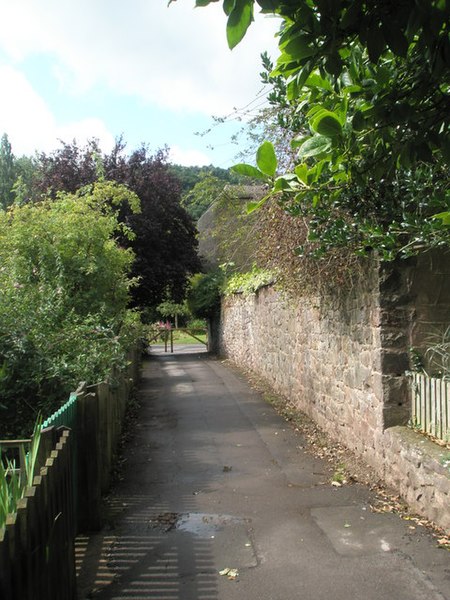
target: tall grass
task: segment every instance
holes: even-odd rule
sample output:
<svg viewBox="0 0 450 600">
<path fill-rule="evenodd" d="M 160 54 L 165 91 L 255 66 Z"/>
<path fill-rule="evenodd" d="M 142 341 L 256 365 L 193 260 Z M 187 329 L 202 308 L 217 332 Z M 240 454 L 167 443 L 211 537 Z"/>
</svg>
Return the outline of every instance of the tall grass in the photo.
<svg viewBox="0 0 450 600">
<path fill-rule="evenodd" d="M 27 453 L 23 444 L 19 445 L 19 466 L 17 466 L 15 461 L 7 458 L 0 459 L 0 528 L 6 523 L 7 516 L 16 512 L 18 501 L 23 497 L 28 486 L 32 486 L 40 442 L 42 419 L 38 416 L 34 429 L 32 437 L 29 443 L 29 448 Z"/>
<path fill-rule="evenodd" d="M 428 369 L 431 373 L 431 376 L 440 377 L 447 380 L 450 380 L 450 326 L 448 326 L 444 332 L 436 332 L 429 335 L 427 339 L 428 347 L 425 353 L 425 356 L 428 362 Z"/>
</svg>

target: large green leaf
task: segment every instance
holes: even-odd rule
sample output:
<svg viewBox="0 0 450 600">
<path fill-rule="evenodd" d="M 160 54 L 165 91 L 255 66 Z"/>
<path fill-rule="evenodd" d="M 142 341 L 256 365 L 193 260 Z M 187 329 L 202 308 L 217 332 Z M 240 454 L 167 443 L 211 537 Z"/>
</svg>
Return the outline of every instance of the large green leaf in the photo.
<svg viewBox="0 0 450 600">
<path fill-rule="evenodd" d="M 274 177 L 276 172 L 277 166 L 278 164 L 273 145 L 271 142 L 266 141 L 259 147 L 257 151 L 256 158 L 257 165 L 261 172 L 270 177 Z"/>
<path fill-rule="evenodd" d="M 311 157 L 320 155 L 330 150 L 331 146 L 331 142 L 329 138 L 321 135 L 315 135 L 304 142 L 300 148 L 298 155 L 300 160 Z"/>
<path fill-rule="evenodd" d="M 308 184 L 308 176 L 307 178 L 308 172 L 308 167 L 306 164 L 302 163 L 300 164 L 299 164 L 295 167 L 294 171 L 299 180 L 303 182 L 304 184 Z"/>
<path fill-rule="evenodd" d="M 439 219 L 441 220 L 443 225 L 447 225 L 450 226 L 450 211 L 446 211 L 433 215 L 433 217 L 431 218 Z"/>
<path fill-rule="evenodd" d="M 256 201 L 248 202 L 246 206 L 246 214 L 250 214 L 262 207 L 269 198 L 271 194 L 268 194 L 259 201 Z"/>
<path fill-rule="evenodd" d="M 240 175 L 246 176 L 251 178 L 255 178 L 259 179 L 266 180 L 266 175 L 257 168 L 251 165 L 243 163 L 238 163 L 240 164 L 233 165 L 231 168 L 232 171 Z"/>
<path fill-rule="evenodd" d="M 281 176 L 276 179 L 274 183 L 273 190 L 275 192 L 285 191 L 289 190 L 290 191 L 294 190 L 298 188 L 298 177 L 294 174 L 288 173 L 285 175 Z"/>
<path fill-rule="evenodd" d="M 361 131 L 365 128 L 366 122 L 364 116 L 362 112 L 358 110 L 355 113 L 352 120 L 352 126 L 355 131 Z"/>
<path fill-rule="evenodd" d="M 227 40 L 230 49 L 233 49 L 243 38 L 253 19 L 253 4 L 252 0 L 236 0 L 234 7 L 229 15 L 227 25 Z"/>
<path fill-rule="evenodd" d="M 257 0 L 258 5 L 262 8 L 261 12 L 267 11 L 268 12 L 273 12 L 275 11 L 277 2 L 273 0 Z"/>
<path fill-rule="evenodd" d="M 367 47 L 370 60 L 375 64 L 377 63 L 379 58 L 385 49 L 386 45 L 384 37 L 380 29 L 376 27 L 374 27 L 367 31 Z"/>
<path fill-rule="evenodd" d="M 313 130 L 323 136 L 331 138 L 338 136 L 342 133 L 342 127 L 339 118 L 334 112 L 323 110 L 318 112 L 313 118 L 310 123 Z"/>
<path fill-rule="evenodd" d="M 327 79 L 321 76 L 317 70 L 311 73 L 306 81 L 306 86 L 313 88 L 320 88 L 332 92 L 333 88 L 331 82 Z"/>
<path fill-rule="evenodd" d="M 315 52 L 315 48 L 311 44 L 311 36 L 300 35 L 291 39 L 280 48 L 288 55 L 294 59 L 300 60 L 304 58 L 312 56 Z"/>
<path fill-rule="evenodd" d="M 223 9 L 226 15 L 229 16 L 234 8 L 235 8 L 236 0 L 224 0 L 223 5 Z"/>
<path fill-rule="evenodd" d="M 195 6 L 198 7 L 203 7 L 213 2 L 217 2 L 219 0 L 196 0 L 196 2 Z"/>
</svg>

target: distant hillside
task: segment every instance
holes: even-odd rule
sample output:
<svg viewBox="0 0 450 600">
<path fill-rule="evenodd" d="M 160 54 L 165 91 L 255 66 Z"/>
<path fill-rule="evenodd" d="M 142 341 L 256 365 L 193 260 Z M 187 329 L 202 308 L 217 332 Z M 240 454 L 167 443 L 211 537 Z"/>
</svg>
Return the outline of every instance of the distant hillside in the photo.
<svg viewBox="0 0 450 600">
<path fill-rule="evenodd" d="M 233 263 L 234 267 L 240 271 L 250 270 L 255 260 L 256 245 L 259 243 L 257 213 L 247 214 L 246 207 L 248 202 L 261 199 L 267 192 L 266 186 L 233 185 L 225 187 L 221 194 L 215 198 L 208 210 L 202 215 L 197 224 L 199 235 L 199 253 L 204 269 L 215 269 L 220 263 L 228 262 Z"/>
</svg>

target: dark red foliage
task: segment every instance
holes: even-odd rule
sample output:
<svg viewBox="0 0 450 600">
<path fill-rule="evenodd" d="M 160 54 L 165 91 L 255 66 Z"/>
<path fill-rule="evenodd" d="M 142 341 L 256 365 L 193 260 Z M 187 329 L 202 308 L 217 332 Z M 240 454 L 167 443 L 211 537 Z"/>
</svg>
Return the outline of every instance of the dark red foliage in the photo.
<svg viewBox="0 0 450 600">
<path fill-rule="evenodd" d="M 138 307 L 157 306 L 169 292 L 174 301 L 180 301 L 183 297 L 189 275 L 200 270 L 199 260 L 197 254 L 196 228 L 191 218 L 180 204 L 180 186 L 178 180 L 170 173 L 165 151 L 159 151 L 154 155 L 149 155 L 144 145 L 129 156 L 124 153 L 125 145 L 120 138 L 110 154 L 101 156 L 97 142 L 92 140 L 85 148 L 78 148 L 75 143 L 65 144 L 50 156 L 40 155 L 39 188 L 41 192 L 49 189 L 53 195 L 60 190 L 73 192 L 80 187 L 96 180 L 100 156 L 105 178 L 125 184 L 139 196 L 142 210 L 141 214 L 133 214 L 126 206 L 122 209 L 121 220 L 131 227 L 137 237 L 133 241 L 121 240 L 124 245 L 131 245 L 136 255 L 132 276 L 140 277 L 140 284 L 134 291 L 134 302 Z"/>
</svg>

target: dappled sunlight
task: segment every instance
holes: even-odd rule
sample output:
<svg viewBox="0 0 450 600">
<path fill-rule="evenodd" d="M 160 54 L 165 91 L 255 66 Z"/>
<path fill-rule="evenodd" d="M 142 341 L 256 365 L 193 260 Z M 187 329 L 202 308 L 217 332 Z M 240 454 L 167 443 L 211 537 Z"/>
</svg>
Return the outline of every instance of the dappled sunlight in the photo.
<svg viewBox="0 0 450 600">
<path fill-rule="evenodd" d="M 168 504 L 146 495 L 120 495 L 109 498 L 107 505 L 107 510 L 111 535 L 78 536 L 76 544 L 76 557 L 79 586 L 79 598 L 94 597 L 105 599 L 134 598 L 146 598 L 172 600 L 202 599 L 213 600 L 217 598 L 217 570 L 214 564 L 214 538 L 206 531 L 207 538 L 186 532 L 186 514 L 170 511 Z M 183 497 L 184 510 L 195 509 L 195 495 Z M 180 522 L 184 527 L 177 527 Z"/>
</svg>

